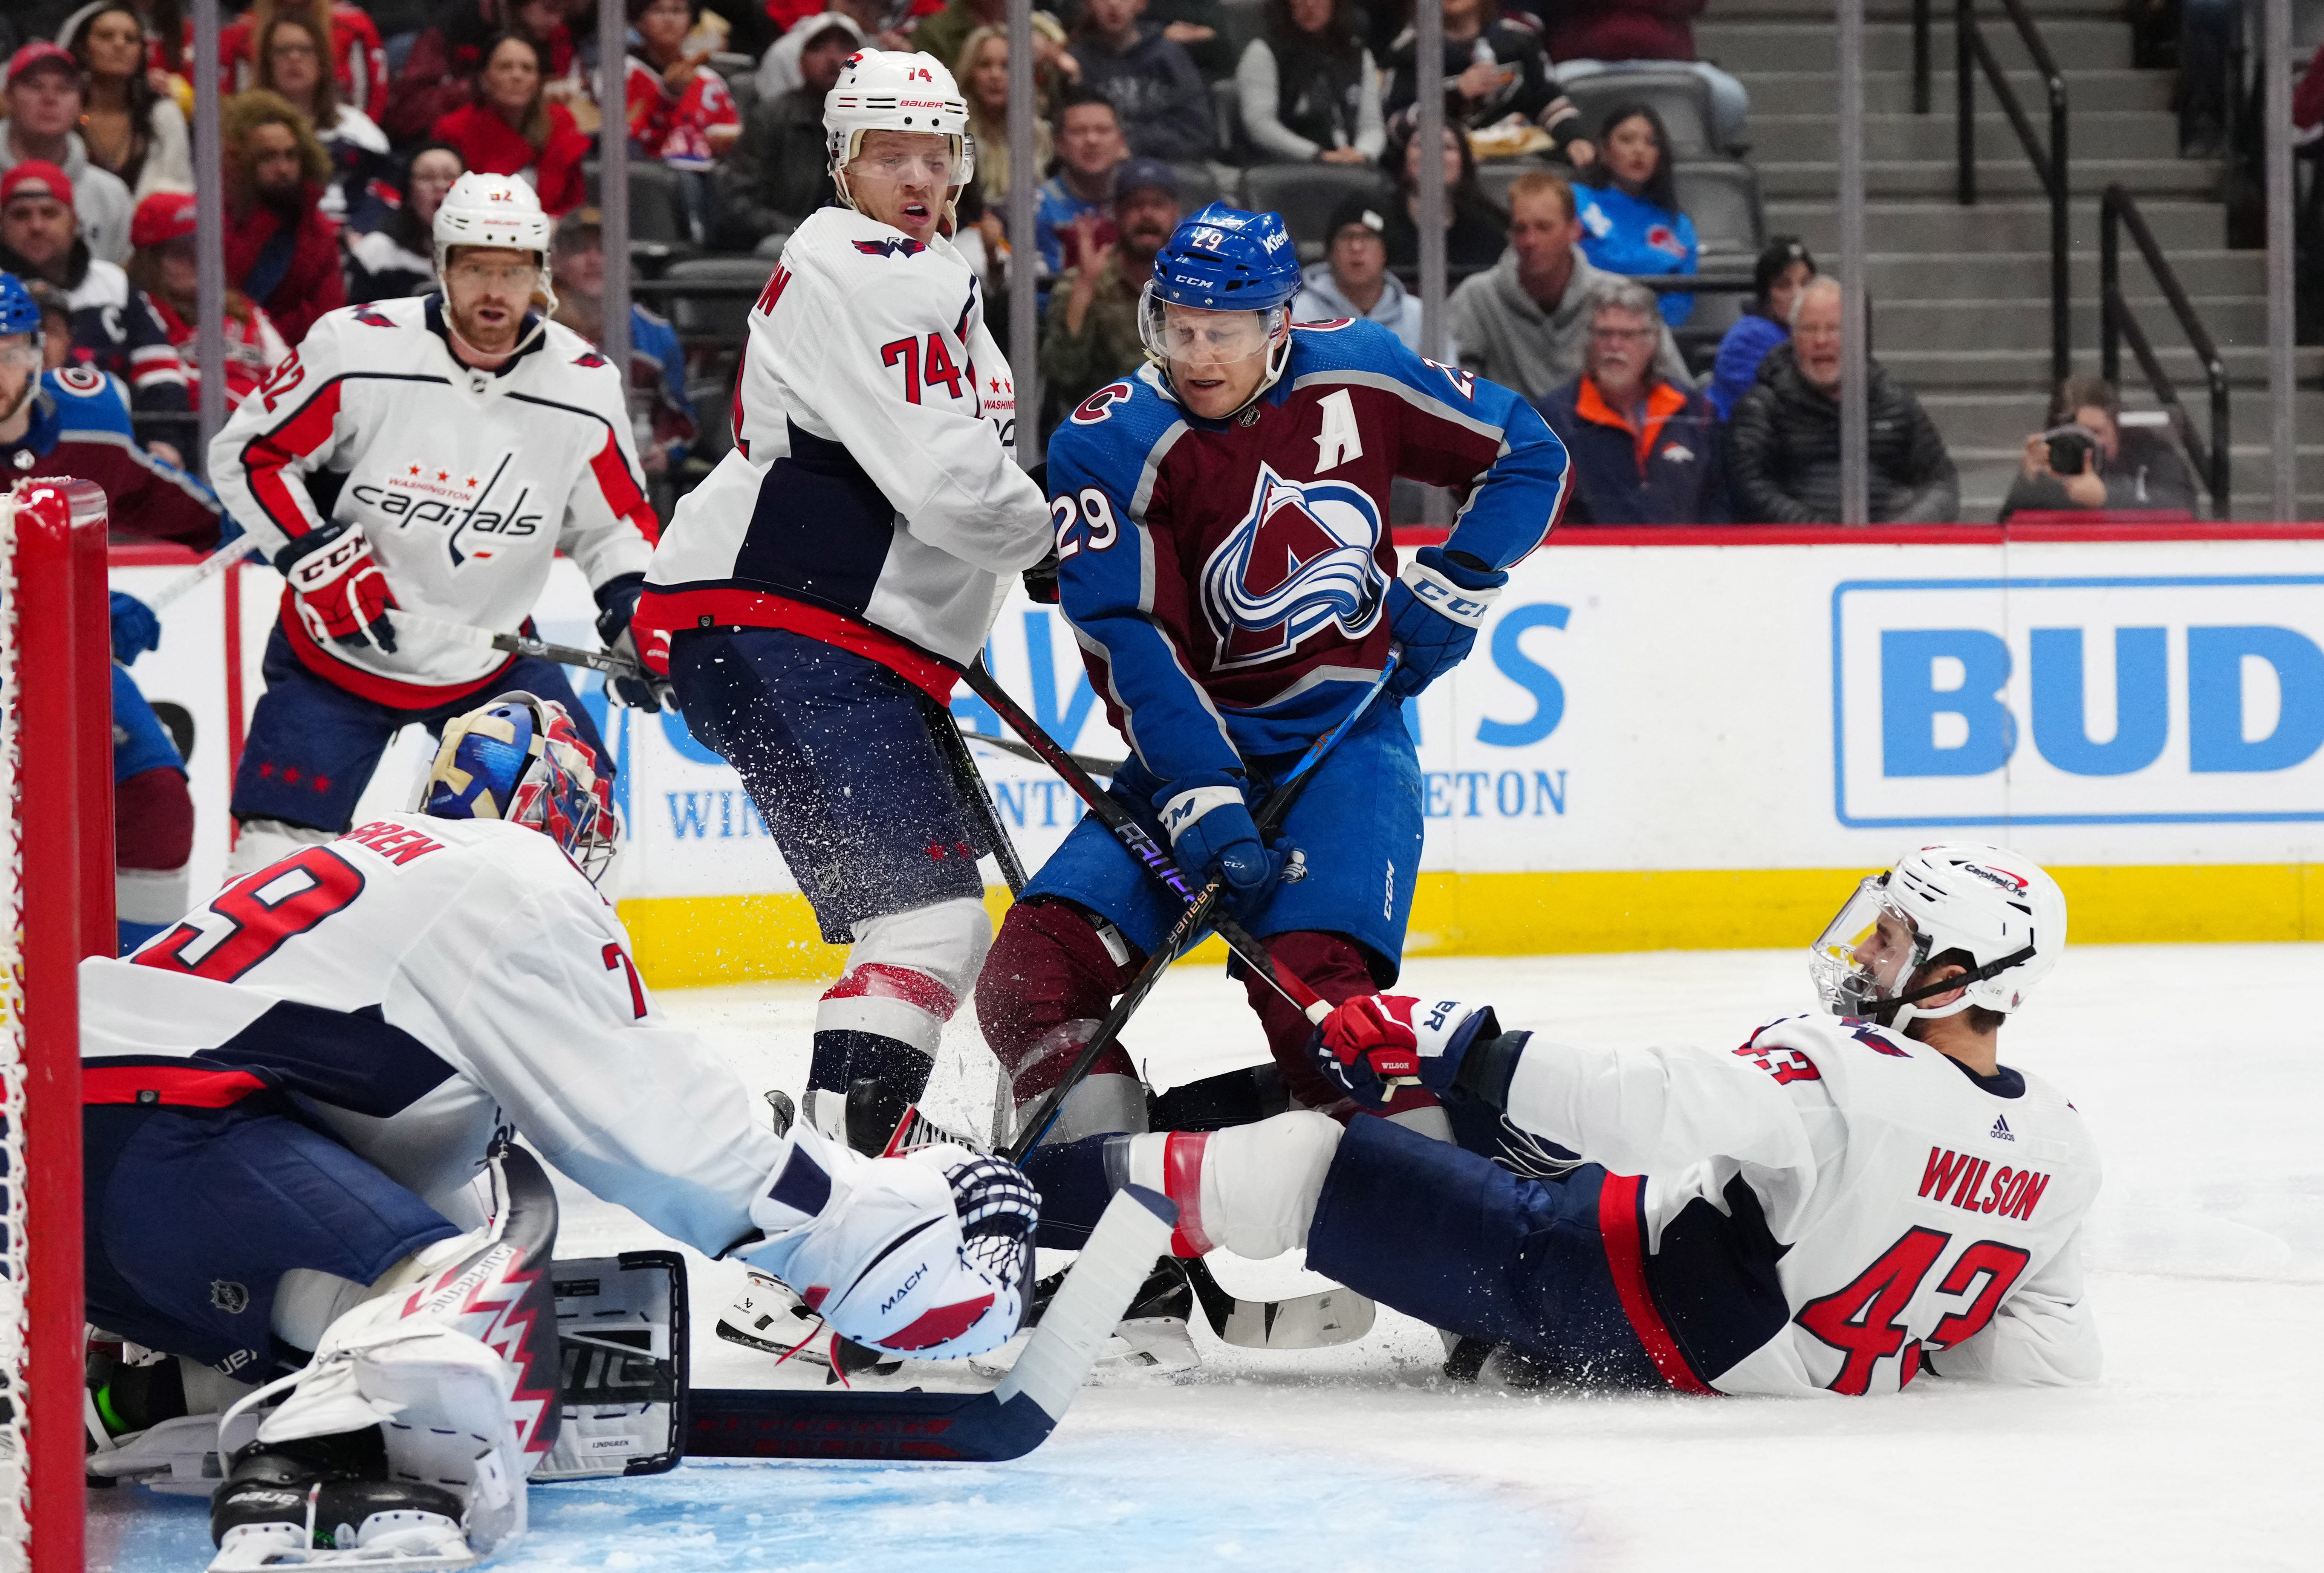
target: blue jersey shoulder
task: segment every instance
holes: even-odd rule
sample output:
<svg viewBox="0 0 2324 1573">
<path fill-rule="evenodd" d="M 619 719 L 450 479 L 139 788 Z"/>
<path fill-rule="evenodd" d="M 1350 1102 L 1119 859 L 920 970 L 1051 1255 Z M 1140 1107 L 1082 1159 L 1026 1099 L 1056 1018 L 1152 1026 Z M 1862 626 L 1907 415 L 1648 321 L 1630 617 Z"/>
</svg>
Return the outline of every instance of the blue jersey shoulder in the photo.
<svg viewBox="0 0 2324 1573">
<path fill-rule="evenodd" d="M 1281 385 L 1294 389 L 1310 378 L 1351 373 L 1387 377 L 1432 398 L 1443 398 L 1449 389 L 1464 400 L 1474 399 L 1478 379 L 1460 366 L 1427 361 L 1403 345 L 1391 329 L 1375 321 L 1344 318 L 1334 322 L 1294 325 L 1291 357 Z"/>
<path fill-rule="evenodd" d="M 133 433 L 129 413 L 109 377 L 89 366 L 73 365 L 44 372 L 41 386 L 54 402 L 66 437 L 78 432 L 101 431 L 128 437 Z"/>
<path fill-rule="evenodd" d="M 1064 483 L 1068 471 L 1075 480 L 1089 480 L 1118 491 L 1126 502 L 1134 492 L 1150 454 L 1168 432 L 1185 419 L 1184 410 L 1160 389 L 1155 370 L 1147 366 L 1092 393 L 1070 412 L 1052 434 L 1047 452 L 1056 486 Z"/>
</svg>

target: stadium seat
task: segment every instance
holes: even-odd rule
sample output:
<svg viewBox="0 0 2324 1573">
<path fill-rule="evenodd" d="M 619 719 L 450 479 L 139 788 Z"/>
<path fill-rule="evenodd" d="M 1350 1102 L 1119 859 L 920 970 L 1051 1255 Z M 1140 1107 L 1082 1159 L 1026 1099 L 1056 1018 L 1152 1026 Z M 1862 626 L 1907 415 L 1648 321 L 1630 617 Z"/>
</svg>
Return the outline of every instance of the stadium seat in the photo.
<svg viewBox="0 0 2324 1573">
<path fill-rule="evenodd" d="M 696 257 L 673 263 L 663 276 L 672 282 L 733 287 L 715 294 L 689 295 L 682 292 L 666 298 L 666 312 L 681 336 L 707 335 L 739 345 L 746 336 L 749 314 L 756 296 L 776 266 L 774 259 L 759 255 Z"/>
<path fill-rule="evenodd" d="M 1571 180 L 1573 172 L 1563 163 L 1552 163 L 1530 158 L 1506 158 L 1479 163 L 1476 168 L 1480 189 L 1505 214 L 1508 211 L 1508 189 L 1521 175 L 1532 170 L 1546 170 Z"/>
<path fill-rule="evenodd" d="M 1238 62 L 1245 48 L 1264 32 L 1266 18 L 1265 0 L 1222 0 L 1219 9 L 1222 32 Z"/>
<path fill-rule="evenodd" d="M 1594 142 L 1600 134 L 1606 115 L 1620 105 L 1644 101 L 1661 115 L 1670 140 L 1670 151 L 1683 170 L 1689 157 L 1704 157 L 1716 152 L 1711 133 L 1711 113 L 1709 86 L 1691 70 L 1606 70 L 1564 84 L 1566 96 L 1581 114 L 1585 135 Z"/>
<path fill-rule="evenodd" d="M 1703 266 L 1707 271 L 1719 262 L 1748 264 L 1765 244 L 1765 226 L 1757 172 L 1747 163 L 1712 159 L 1677 160 L 1673 171 L 1680 207 L 1695 225 Z"/>
<path fill-rule="evenodd" d="M 1222 185 L 1213 166 L 1204 162 L 1179 162 L 1172 166 L 1178 179 L 1180 211 L 1189 215 L 1213 201 L 1224 199 L 1231 203 L 1239 200 L 1239 192 Z"/>
<path fill-rule="evenodd" d="M 1387 177 L 1369 166 L 1321 163 L 1257 164 L 1243 171 L 1244 204 L 1252 210 L 1280 212 L 1297 245 L 1303 262 L 1320 259 L 1326 246 L 1331 216 L 1342 201 L 1354 195 L 1370 196 L 1385 204 L 1393 189 Z"/>
<path fill-rule="evenodd" d="M 1209 83 L 1213 106 L 1217 146 L 1229 161 L 1239 163 L 1250 161 L 1250 146 L 1240 120 L 1239 90 L 1232 78 Z"/>
</svg>

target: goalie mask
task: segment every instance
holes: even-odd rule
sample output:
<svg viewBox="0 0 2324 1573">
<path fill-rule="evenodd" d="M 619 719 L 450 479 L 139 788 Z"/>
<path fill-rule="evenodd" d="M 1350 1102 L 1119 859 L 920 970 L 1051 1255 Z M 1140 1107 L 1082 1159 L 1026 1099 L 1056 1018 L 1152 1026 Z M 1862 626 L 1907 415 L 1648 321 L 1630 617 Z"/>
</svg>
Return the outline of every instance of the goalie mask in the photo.
<svg viewBox="0 0 2324 1573">
<path fill-rule="evenodd" d="M 793 1127 L 790 1150 L 768 1191 L 752 1205 L 752 1218 L 770 1237 L 739 1253 L 751 1265 L 784 1281 L 839 1337 L 895 1355 L 926 1360 L 961 1358 L 995 1349 L 1019 1330 L 1026 1310 L 1039 1198 L 1016 1165 L 949 1144 L 925 1145 L 895 1158 L 868 1159 L 803 1124 Z"/>
<path fill-rule="evenodd" d="M 417 805 L 420 812 L 446 819 L 500 819 L 540 831 L 558 844 L 595 882 L 612 860 L 622 829 L 608 780 L 599 770 L 595 751 L 576 729 L 562 704 L 514 690 L 446 723 L 442 741 Z"/>
<path fill-rule="evenodd" d="M 1864 879 L 1812 947 L 1811 968 L 1827 1010 L 1901 1030 L 1914 1019 L 1949 1016 L 1974 1006 L 2006 1013 L 2019 1007 L 2031 987 L 2054 965 L 2066 936 L 2064 895 L 2046 871 L 2016 853 L 1989 844 L 1950 843 L 1918 849 L 1885 873 Z M 1967 958 L 1965 974 L 1915 986 L 1914 978 L 1934 960 Z M 1960 998 L 1935 1007 L 1921 1002 L 1957 990 Z"/>
</svg>

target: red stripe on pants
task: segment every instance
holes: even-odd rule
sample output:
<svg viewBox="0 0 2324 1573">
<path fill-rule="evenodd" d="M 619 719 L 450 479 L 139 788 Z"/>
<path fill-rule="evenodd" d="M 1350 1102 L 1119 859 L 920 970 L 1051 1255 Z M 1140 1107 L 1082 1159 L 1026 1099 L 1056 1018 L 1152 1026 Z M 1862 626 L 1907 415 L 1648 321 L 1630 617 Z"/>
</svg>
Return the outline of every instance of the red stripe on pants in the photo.
<svg viewBox="0 0 2324 1573">
<path fill-rule="evenodd" d="M 1705 1384 L 1689 1366 L 1654 1302 L 1643 1270 L 1644 1236 L 1641 1203 L 1644 1182 L 1642 1177 L 1607 1174 L 1600 1192 L 1600 1225 L 1606 1255 L 1623 1309 L 1655 1368 L 1675 1390 L 1694 1394 L 1717 1395 L 1717 1390 Z"/>
</svg>

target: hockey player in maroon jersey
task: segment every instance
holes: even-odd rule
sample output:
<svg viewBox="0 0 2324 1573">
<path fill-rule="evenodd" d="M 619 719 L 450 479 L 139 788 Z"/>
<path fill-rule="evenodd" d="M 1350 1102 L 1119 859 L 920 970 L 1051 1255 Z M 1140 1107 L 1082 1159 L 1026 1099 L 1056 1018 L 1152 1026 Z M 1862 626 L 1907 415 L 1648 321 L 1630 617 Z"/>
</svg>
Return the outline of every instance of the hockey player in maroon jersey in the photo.
<svg viewBox="0 0 2324 1573">
<path fill-rule="evenodd" d="M 1458 368 L 1422 360 L 1375 323 L 1291 324 L 1287 305 L 1302 285 L 1295 249 L 1279 216 L 1211 205 L 1183 224 L 1157 259 L 1140 311 L 1149 364 L 1088 397 L 1050 439 L 1048 477 L 1062 602 L 1109 714 L 1133 750 L 1111 788 L 1192 874 L 1225 879 L 1242 923 L 1330 1002 L 1370 993 L 1396 979 L 1422 847 L 1423 808 L 1415 747 L 1396 704 L 1376 705 L 1325 759 L 1272 847 L 1263 844 L 1251 815 L 1273 776 L 1350 712 L 1398 644 L 1404 653 L 1389 693 L 1410 696 L 1463 658 L 1509 566 L 1544 541 L 1566 496 L 1567 458 L 1557 439 L 1523 399 Z M 1028 886 L 1009 915 L 978 985 L 978 1016 L 1024 1109 L 1056 1086 L 1107 1007 L 1176 915 L 1110 832 L 1085 820 Z M 1115 1046 L 1066 1100 L 1048 1141 L 1144 1127 L 1147 1105 L 1130 1056 Z M 1388 527 L 1390 484 L 1399 475 L 1454 489 L 1460 505 L 1451 536 L 1398 566 Z M 1306 1018 L 1255 982 L 1250 991 L 1291 1094 L 1305 1106 L 1327 1107 L 1343 1097 L 1306 1062 Z M 1390 1116 L 1448 1135 L 1432 1098 L 1413 1094 L 1391 1105 Z M 1293 846 L 1304 850 L 1305 878 L 1283 878 Z"/>
</svg>

